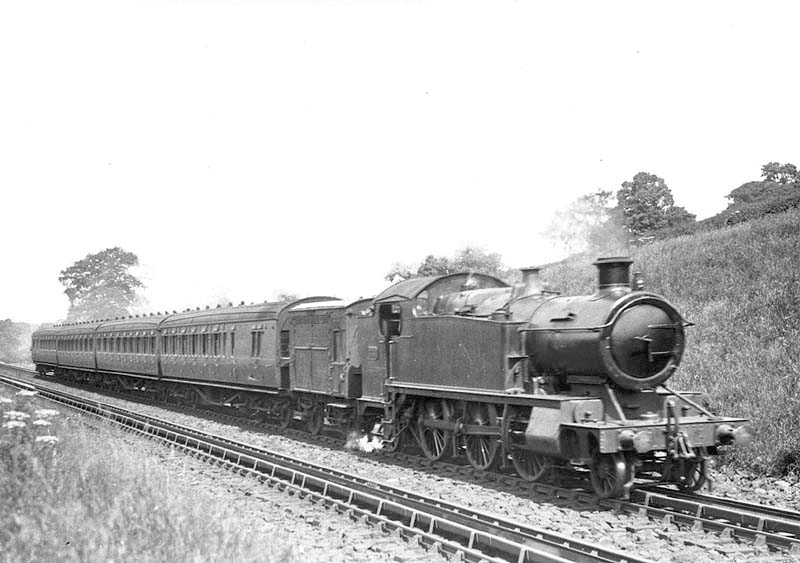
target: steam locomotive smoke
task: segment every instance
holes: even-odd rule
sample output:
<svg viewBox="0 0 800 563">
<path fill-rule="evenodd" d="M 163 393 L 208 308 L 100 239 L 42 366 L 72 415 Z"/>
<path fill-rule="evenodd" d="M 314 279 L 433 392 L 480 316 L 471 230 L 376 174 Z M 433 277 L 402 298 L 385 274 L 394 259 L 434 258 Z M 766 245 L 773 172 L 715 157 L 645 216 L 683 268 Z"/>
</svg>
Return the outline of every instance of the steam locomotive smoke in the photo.
<svg viewBox="0 0 800 563">
<path fill-rule="evenodd" d="M 346 449 L 359 451 L 367 453 L 382 449 L 382 442 L 374 436 L 366 435 L 361 436 L 359 433 L 354 431 L 349 433 L 345 446 Z"/>
</svg>

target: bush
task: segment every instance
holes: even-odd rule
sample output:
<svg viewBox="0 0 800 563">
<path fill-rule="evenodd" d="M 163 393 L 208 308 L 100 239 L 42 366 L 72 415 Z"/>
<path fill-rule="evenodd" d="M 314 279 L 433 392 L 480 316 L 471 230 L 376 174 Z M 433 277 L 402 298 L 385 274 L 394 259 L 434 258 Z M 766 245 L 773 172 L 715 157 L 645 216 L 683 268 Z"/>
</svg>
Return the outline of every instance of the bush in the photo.
<svg viewBox="0 0 800 563">
<path fill-rule="evenodd" d="M 715 216 L 701 222 L 700 229 L 718 228 L 754 220 L 773 214 L 781 213 L 800 207 L 800 188 L 795 185 L 779 185 L 776 189 L 769 192 L 762 198 L 753 200 L 749 202 L 731 205 L 726 210 Z"/>
<path fill-rule="evenodd" d="M 107 432 L 64 421 L 57 411 L 38 408 L 30 395 L 23 393 L 12 397 L 0 395 L 0 518 L 0 561 L 50 562 L 107 561 L 145 563 L 169 561 L 173 563 L 211 561 L 286 561 L 289 546 L 263 533 L 253 533 L 252 523 L 171 474 L 155 459 L 144 457 L 120 443 L 118 431 L 109 439 Z"/>
</svg>

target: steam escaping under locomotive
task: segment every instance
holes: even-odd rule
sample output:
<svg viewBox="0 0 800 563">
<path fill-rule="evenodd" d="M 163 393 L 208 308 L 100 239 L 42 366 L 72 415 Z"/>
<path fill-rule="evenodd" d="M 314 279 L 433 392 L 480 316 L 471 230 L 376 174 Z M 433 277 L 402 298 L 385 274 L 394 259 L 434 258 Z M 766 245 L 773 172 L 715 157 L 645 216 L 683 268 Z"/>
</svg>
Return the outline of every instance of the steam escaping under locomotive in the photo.
<svg viewBox="0 0 800 563">
<path fill-rule="evenodd" d="M 640 276 L 630 279 L 630 258 L 597 259 L 598 285 L 593 295 L 565 296 L 544 289 L 535 268 L 523 270 L 523 282 L 512 287 L 493 276 L 469 272 L 411 279 L 396 283 L 374 298 L 348 302 L 329 297 L 313 297 L 289 302 L 223 307 L 77 323 L 42 329 L 33 334 L 32 355 L 38 371 L 109 389 L 146 394 L 162 400 L 230 408 L 286 426 L 301 425 L 314 434 L 333 428 L 378 436 L 386 449 L 415 449 L 431 460 L 462 458 L 477 469 L 512 468 L 525 480 L 543 480 L 554 467 L 588 468 L 593 489 L 601 497 L 627 496 L 638 473 L 696 491 L 706 480 L 706 459 L 721 447 L 747 437 L 746 419 L 718 417 L 701 406 L 695 393 L 681 393 L 666 386 L 684 354 L 686 320 L 663 297 L 643 290 Z"/>
</svg>

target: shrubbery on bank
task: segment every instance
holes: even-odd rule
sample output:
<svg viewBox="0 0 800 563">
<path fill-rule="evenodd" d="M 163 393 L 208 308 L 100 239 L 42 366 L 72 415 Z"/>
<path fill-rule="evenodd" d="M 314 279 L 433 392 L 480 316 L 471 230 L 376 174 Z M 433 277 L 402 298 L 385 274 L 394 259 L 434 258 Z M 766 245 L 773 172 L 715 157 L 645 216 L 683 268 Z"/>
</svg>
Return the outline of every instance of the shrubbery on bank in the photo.
<svg viewBox="0 0 800 563">
<path fill-rule="evenodd" d="M 0 391 L 0 556 L 0 562 L 65 562 L 106 561 L 140 563 L 214 561 L 270 562 L 291 560 L 287 545 L 276 539 L 253 533 L 246 519 L 170 472 L 154 458 L 141 456 L 118 440 L 111 439 L 112 430 L 99 430 L 65 418 L 58 411 L 41 407 L 33 394 Z"/>
</svg>

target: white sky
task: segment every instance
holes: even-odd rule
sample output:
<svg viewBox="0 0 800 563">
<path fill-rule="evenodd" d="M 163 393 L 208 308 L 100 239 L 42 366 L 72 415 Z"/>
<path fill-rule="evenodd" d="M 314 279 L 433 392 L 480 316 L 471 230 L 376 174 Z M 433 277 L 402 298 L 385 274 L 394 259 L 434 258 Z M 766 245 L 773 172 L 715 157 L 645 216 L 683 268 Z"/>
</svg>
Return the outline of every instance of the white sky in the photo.
<svg viewBox="0 0 800 563">
<path fill-rule="evenodd" d="M 2 203 L 0 317 L 29 322 L 55 321 L 66 316 L 67 301 L 57 280 L 59 271 L 91 252 L 118 245 L 139 255 L 146 296 L 154 311 L 204 305 L 223 295 L 235 301 L 262 301 L 281 289 L 301 294 L 372 295 L 386 286 L 382 278 L 394 262 L 417 262 L 429 253 L 450 255 L 467 243 L 501 253 L 509 267 L 536 264 L 556 258 L 550 244 L 538 236 L 556 209 L 597 188 L 616 189 L 640 170 L 663 176 L 679 204 L 702 218 L 724 209 L 727 192 L 760 176 L 760 166 L 769 161 L 800 163 L 797 3 L 645 2 L 288 1 L 284 2 L 9 0 L 0 4 L 0 184 Z"/>
</svg>

